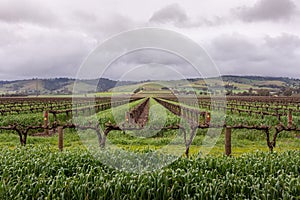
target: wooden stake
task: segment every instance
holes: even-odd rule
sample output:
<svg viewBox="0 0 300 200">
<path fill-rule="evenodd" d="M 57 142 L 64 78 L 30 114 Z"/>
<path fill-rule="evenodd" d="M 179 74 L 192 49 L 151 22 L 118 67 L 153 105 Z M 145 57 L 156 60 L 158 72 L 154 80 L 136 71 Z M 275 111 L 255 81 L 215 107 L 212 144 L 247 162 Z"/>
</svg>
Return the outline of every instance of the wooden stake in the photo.
<svg viewBox="0 0 300 200">
<path fill-rule="evenodd" d="M 293 119 L 291 110 L 289 110 L 288 115 L 288 128 L 291 128 L 293 123 Z"/>
<path fill-rule="evenodd" d="M 60 151 L 63 151 L 63 145 L 64 147 L 63 140 L 63 128 L 64 127 L 60 126 L 58 128 L 58 147 Z"/>
<path fill-rule="evenodd" d="M 226 128 L 225 131 L 225 154 L 226 156 L 230 156 L 231 154 L 231 128 Z"/>
<path fill-rule="evenodd" d="M 211 120 L 211 116 L 209 112 L 206 112 L 205 115 L 205 123 L 208 124 L 209 124 Z"/>
<path fill-rule="evenodd" d="M 47 134 L 48 136 L 49 132 L 48 128 L 49 118 L 48 111 L 44 111 L 44 115 L 43 113 L 44 117 L 44 134 Z"/>
</svg>

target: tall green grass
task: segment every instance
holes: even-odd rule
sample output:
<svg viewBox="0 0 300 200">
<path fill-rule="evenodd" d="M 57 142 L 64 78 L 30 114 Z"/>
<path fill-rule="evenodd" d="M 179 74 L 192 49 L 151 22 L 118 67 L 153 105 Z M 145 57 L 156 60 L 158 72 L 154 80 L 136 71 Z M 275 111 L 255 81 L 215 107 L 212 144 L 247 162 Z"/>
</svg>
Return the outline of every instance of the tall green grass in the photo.
<svg viewBox="0 0 300 200">
<path fill-rule="evenodd" d="M 203 159 L 196 158 L 188 159 L 181 158 L 170 165 L 154 172 L 139 174 L 120 171 L 107 167 L 84 150 L 76 150 L 59 153 L 48 147 L 36 147 L 28 145 L 27 147 L 18 148 L 14 150 L 2 149 L 0 153 L 0 199 L 227 199 L 300 199 L 300 156 L 299 151 L 292 151 L 281 153 L 261 153 L 249 154 L 238 157 L 207 157 Z M 118 157 L 112 155 L 111 159 L 117 161 Z"/>
</svg>

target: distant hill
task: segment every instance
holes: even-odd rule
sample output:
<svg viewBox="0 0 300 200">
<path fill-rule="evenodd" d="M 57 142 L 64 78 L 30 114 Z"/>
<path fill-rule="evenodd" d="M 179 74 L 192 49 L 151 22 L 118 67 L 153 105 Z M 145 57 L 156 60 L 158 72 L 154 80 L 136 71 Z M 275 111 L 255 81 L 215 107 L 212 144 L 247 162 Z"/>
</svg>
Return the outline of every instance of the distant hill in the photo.
<svg viewBox="0 0 300 200">
<path fill-rule="evenodd" d="M 159 82 L 161 86 L 160 91 L 164 90 L 166 85 L 175 92 L 181 94 L 192 94 L 195 92 L 198 94 L 222 93 L 226 93 L 228 95 L 259 95 L 263 96 L 272 95 L 285 95 L 287 96 L 300 94 L 300 79 L 296 79 L 276 77 L 243 76 L 233 76 L 229 75 L 227 76 L 221 76 L 222 79 L 218 78 L 212 78 L 206 79 L 196 78 L 184 80 L 160 81 Z M 154 81 L 150 82 L 141 82 L 134 85 L 127 85 L 120 87 L 112 89 L 115 91 L 131 92 L 138 88 L 139 93 L 149 93 L 153 91 L 157 90 L 158 86 L 153 87 Z"/>
<path fill-rule="evenodd" d="M 39 94 L 37 95 L 42 95 L 53 94 L 51 95 L 60 94 L 72 94 L 73 90 L 73 87 L 76 81 L 76 85 L 77 93 L 83 93 L 102 92 L 107 91 L 112 88 L 116 86 L 116 84 L 119 86 L 133 84 L 136 82 L 122 81 L 120 82 L 103 78 L 99 79 L 85 80 L 78 80 L 67 78 L 55 78 L 51 79 L 32 79 L 26 80 L 4 81 L 0 81 L 0 95 L 34 95 Z"/>
<path fill-rule="evenodd" d="M 75 81 L 76 83 L 76 93 L 89 93 L 109 91 L 132 92 L 138 88 L 138 91 L 146 91 L 149 93 L 153 90 L 166 90 L 163 85 L 168 85 L 173 91 L 177 91 L 179 93 L 189 93 L 191 89 L 202 94 L 206 94 L 220 90 L 225 90 L 228 94 L 241 95 L 247 95 L 249 92 L 254 95 L 257 94 L 276 94 L 295 95 L 300 93 L 300 79 L 294 79 L 282 77 L 271 77 L 249 76 L 234 76 L 228 75 L 222 77 L 223 82 L 216 78 L 202 79 L 198 78 L 183 80 L 161 81 L 161 89 L 159 85 L 153 85 L 153 81 L 134 82 L 130 81 L 118 81 L 102 78 L 100 80 L 96 79 L 86 80 L 77 80 L 69 78 L 37 79 L 20 80 L 10 81 L 0 81 L 0 95 L 33 95 L 40 94 L 38 95 L 72 94 Z"/>
</svg>

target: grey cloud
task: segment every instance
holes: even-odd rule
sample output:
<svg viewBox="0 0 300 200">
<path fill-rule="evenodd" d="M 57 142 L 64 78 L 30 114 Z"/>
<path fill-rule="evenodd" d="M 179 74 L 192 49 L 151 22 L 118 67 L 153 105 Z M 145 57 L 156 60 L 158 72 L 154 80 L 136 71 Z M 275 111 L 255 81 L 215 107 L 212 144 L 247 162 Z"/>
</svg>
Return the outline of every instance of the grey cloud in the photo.
<svg viewBox="0 0 300 200">
<path fill-rule="evenodd" d="M 221 71 L 222 74 L 248 74 L 274 76 L 285 76 L 300 77 L 299 67 L 300 63 L 299 57 L 300 55 L 300 45 L 299 47 L 300 40 L 299 36 L 283 34 L 277 37 L 271 37 L 269 36 L 259 41 L 240 35 L 232 34 L 234 35 L 222 35 L 212 41 L 209 51 Z"/>
<path fill-rule="evenodd" d="M 33 0 L 28 0 L 24 1 L 18 0 L 2 0 L 0 3 L 0 21 L 2 21 L 10 23 L 16 23 L 23 22 L 39 24 L 41 25 L 58 23 L 59 21 L 54 13 L 48 8 L 41 1 Z"/>
<path fill-rule="evenodd" d="M 185 11 L 182 7 L 177 4 L 171 4 L 155 12 L 154 13 L 151 17 L 149 21 L 151 22 L 162 23 L 171 23 L 178 24 L 186 22 L 188 19 L 188 17 Z"/>
<path fill-rule="evenodd" d="M 213 40 L 212 42 L 211 49 L 214 53 L 214 57 L 219 60 L 233 60 L 237 58 L 242 59 L 250 57 L 255 57 L 257 52 L 256 51 L 257 48 L 256 45 L 249 41 L 246 37 L 239 34 L 225 35 L 226 34 L 222 35 L 221 35 Z"/>
<path fill-rule="evenodd" d="M 227 24 L 229 20 L 228 17 L 223 16 L 223 17 L 218 16 L 214 16 L 214 17 L 210 19 L 205 18 L 201 18 L 197 20 L 199 21 L 194 25 L 200 26 L 204 25 L 209 26 L 217 26 Z"/>
<path fill-rule="evenodd" d="M 34 77 L 49 77 L 74 76 L 79 66 L 83 60 L 88 54 L 90 50 L 95 44 L 95 42 L 86 38 L 82 34 L 70 31 L 49 30 L 33 27 L 25 27 L 30 30 L 21 30 L 16 26 L 14 32 L 21 31 L 20 36 L 24 32 L 30 32 L 30 34 L 23 35 L 24 39 L 20 42 L 11 43 L 0 50 L 1 69 L 1 73 L 10 76 L 29 78 Z"/>
<path fill-rule="evenodd" d="M 163 28 L 173 25 L 183 33 L 198 41 L 205 40 L 210 44 L 207 48 L 218 65 L 222 73 L 231 74 L 253 74 L 274 75 L 279 76 L 283 75 L 299 77 L 300 53 L 300 40 L 296 28 L 293 32 L 293 26 L 297 25 L 295 20 L 287 25 L 280 22 L 280 26 L 269 21 L 287 20 L 293 17 L 298 12 L 294 2 L 290 0 L 260 0 L 253 6 L 246 6 L 234 11 L 235 16 L 219 16 L 213 17 L 201 16 L 194 18 L 183 8 L 190 8 L 183 3 L 165 6 L 153 13 L 150 19 L 142 19 L 139 14 L 132 15 L 126 12 L 134 13 L 134 9 L 120 12 L 112 10 L 106 11 L 106 3 L 97 1 L 89 4 L 71 1 L 65 4 L 59 1 L 19 0 L 1 0 L 0 5 L 0 79 L 9 79 L 13 77 L 26 77 L 31 78 L 35 76 L 45 77 L 66 76 L 74 76 L 79 66 L 92 49 L 105 38 L 126 30 L 149 25 L 159 26 Z M 126 72 L 128 65 L 134 66 L 152 63 L 143 53 L 130 56 L 118 63 L 121 67 L 117 71 L 121 74 Z M 173 67 L 181 73 L 189 76 L 193 75 L 182 61 L 163 54 L 155 55 L 160 58 L 161 64 Z M 240 34 L 226 35 L 219 35 L 223 33 L 231 33 L 233 29 L 237 32 L 253 29 L 252 24 L 243 22 L 253 22 L 254 27 L 256 21 L 267 21 L 260 24 L 258 32 L 253 31 L 254 37 L 259 37 L 259 40 L 246 37 Z M 277 34 L 281 27 L 288 27 L 290 32 L 296 33 L 296 35 L 288 34 L 283 34 L 277 37 L 265 36 L 261 34 Z M 101 12 L 89 8 L 94 8 L 103 7 Z M 162 76 L 168 75 L 167 71 L 160 71 Z M 236 18 L 236 14 L 242 19 L 241 24 Z M 112 71 L 110 75 L 117 78 L 115 71 Z M 220 36 L 211 41 L 215 34 Z M 155 68 L 151 68 L 151 74 Z M 108 0 L 107 4 L 112 5 Z M 209 35 L 207 40 L 205 35 Z M 166 4 L 162 1 L 161 5 Z M 156 71 L 160 68 L 156 67 Z"/>
<path fill-rule="evenodd" d="M 192 77 L 196 75 L 201 76 L 187 61 L 175 54 L 165 51 L 157 49 L 143 49 L 126 54 L 119 58 L 113 63 L 109 67 L 103 76 L 108 77 L 118 80 L 125 74 L 127 76 L 122 79 L 130 77 L 133 80 L 147 80 L 146 77 L 159 80 L 160 79 L 166 80 L 175 79 L 179 77 Z"/>
<path fill-rule="evenodd" d="M 218 25 L 226 24 L 228 20 L 228 16 L 219 17 L 221 16 L 214 16 L 210 18 L 200 17 L 193 19 L 189 16 L 188 15 L 184 9 L 178 4 L 170 4 L 153 13 L 153 14 L 149 20 L 150 23 L 161 24 L 171 24 L 177 27 L 182 28 L 194 28 L 204 26 L 220 26 Z"/>
<path fill-rule="evenodd" d="M 84 11 L 75 11 L 70 15 L 71 21 L 69 24 L 69 28 L 78 30 L 87 33 L 92 37 L 97 38 L 105 38 L 114 34 L 130 29 L 137 27 L 138 23 L 125 16 L 117 14 L 112 14 L 104 16 L 100 16 L 92 13 L 88 13 Z"/>
<path fill-rule="evenodd" d="M 284 33 L 283 34 L 277 37 L 273 37 L 267 36 L 265 39 L 266 45 L 275 50 L 283 52 L 293 52 L 298 49 L 300 49 L 300 37 L 295 35 Z"/>
<path fill-rule="evenodd" d="M 24 6 L 26 13 L 33 13 L 31 16 L 27 16 L 22 13 L 15 13 L 9 8 L 11 15 L 2 15 L 6 17 L 2 19 L 0 14 L 0 79 L 11 79 L 11 77 L 21 78 L 42 77 L 56 77 L 67 76 L 74 77 L 80 65 L 84 59 L 96 45 L 100 41 L 104 38 L 128 29 L 135 26 L 134 22 L 128 18 L 124 16 L 116 14 L 110 14 L 103 17 L 82 11 L 65 13 L 65 17 L 58 23 L 54 22 L 56 17 L 49 15 L 49 19 L 40 16 L 36 13 L 34 14 L 34 10 L 39 10 L 41 5 L 37 4 L 33 9 L 32 5 Z M 43 14 L 47 15 L 47 11 Z"/>
<path fill-rule="evenodd" d="M 19 42 L 23 39 L 22 38 L 10 24 L 5 24 L 0 22 L 0 48 L 3 47 Z"/>
<path fill-rule="evenodd" d="M 235 9 L 233 11 L 234 14 L 241 18 L 241 20 L 248 22 L 261 21 L 270 20 L 274 21 L 283 20 L 287 20 L 289 19 L 297 12 L 296 5 L 292 0 L 259 0 L 251 7 L 246 6 Z"/>
</svg>

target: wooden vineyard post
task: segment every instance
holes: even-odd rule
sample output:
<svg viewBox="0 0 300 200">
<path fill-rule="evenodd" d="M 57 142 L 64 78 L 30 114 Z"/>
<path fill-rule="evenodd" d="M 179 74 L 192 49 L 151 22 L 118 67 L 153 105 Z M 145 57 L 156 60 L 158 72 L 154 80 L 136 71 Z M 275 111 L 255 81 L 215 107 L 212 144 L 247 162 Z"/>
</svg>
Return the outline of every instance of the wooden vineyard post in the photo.
<svg viewBox="0 0 300 200">
<path fill-rule="evenodd" d="M 49 119 L 48 111 L 44 111 L 44 115 L 43 113 L 44 119 L 44 134 L 48 135 L 49 133 L 48 127 Z"/>
<path fill-rule="evenodd" d="M 289 110 L 288 115 L 288 128 L 291 128 L 293 123 L 293 119 L 291 110 Z"/>
<path fill-rule="evenodd" d="M 131 123 L 130 119 L 130 115 L 129 112 L 126 112 L 125 115 L 125 120 L 127 123 Z"/>
<path fill-rule="evenodd" d="M 210 114 L 211 113 L 207 112 L 205 114 L 205 122 L 206 124 L 210 124 L 211 118 Z"/>
<path fill-rule="evenodd" d="M 71 119 L 70 114 L 71 111 L 68 111 L 67 109 L 66 114 L 66 120 L 67 120 Z"/>
<path fill-rule="evenodd" d="M 226 126 L 225 133 L 225 154 L 226 156 L 230 156 L 231 154 L 231 128 L 227 127 Z"/>
<path fill-rule="evenodd" d="M 60 151 L 63 151 L 63 128 L 64 127 L 60 126 L 58 128 L 58 147 Z"/>
<path fill-rule="evenodd" d="M 181 110 L 181 117 L 185 118 L 185 109 L 183 107 Z"/>
</svg>

